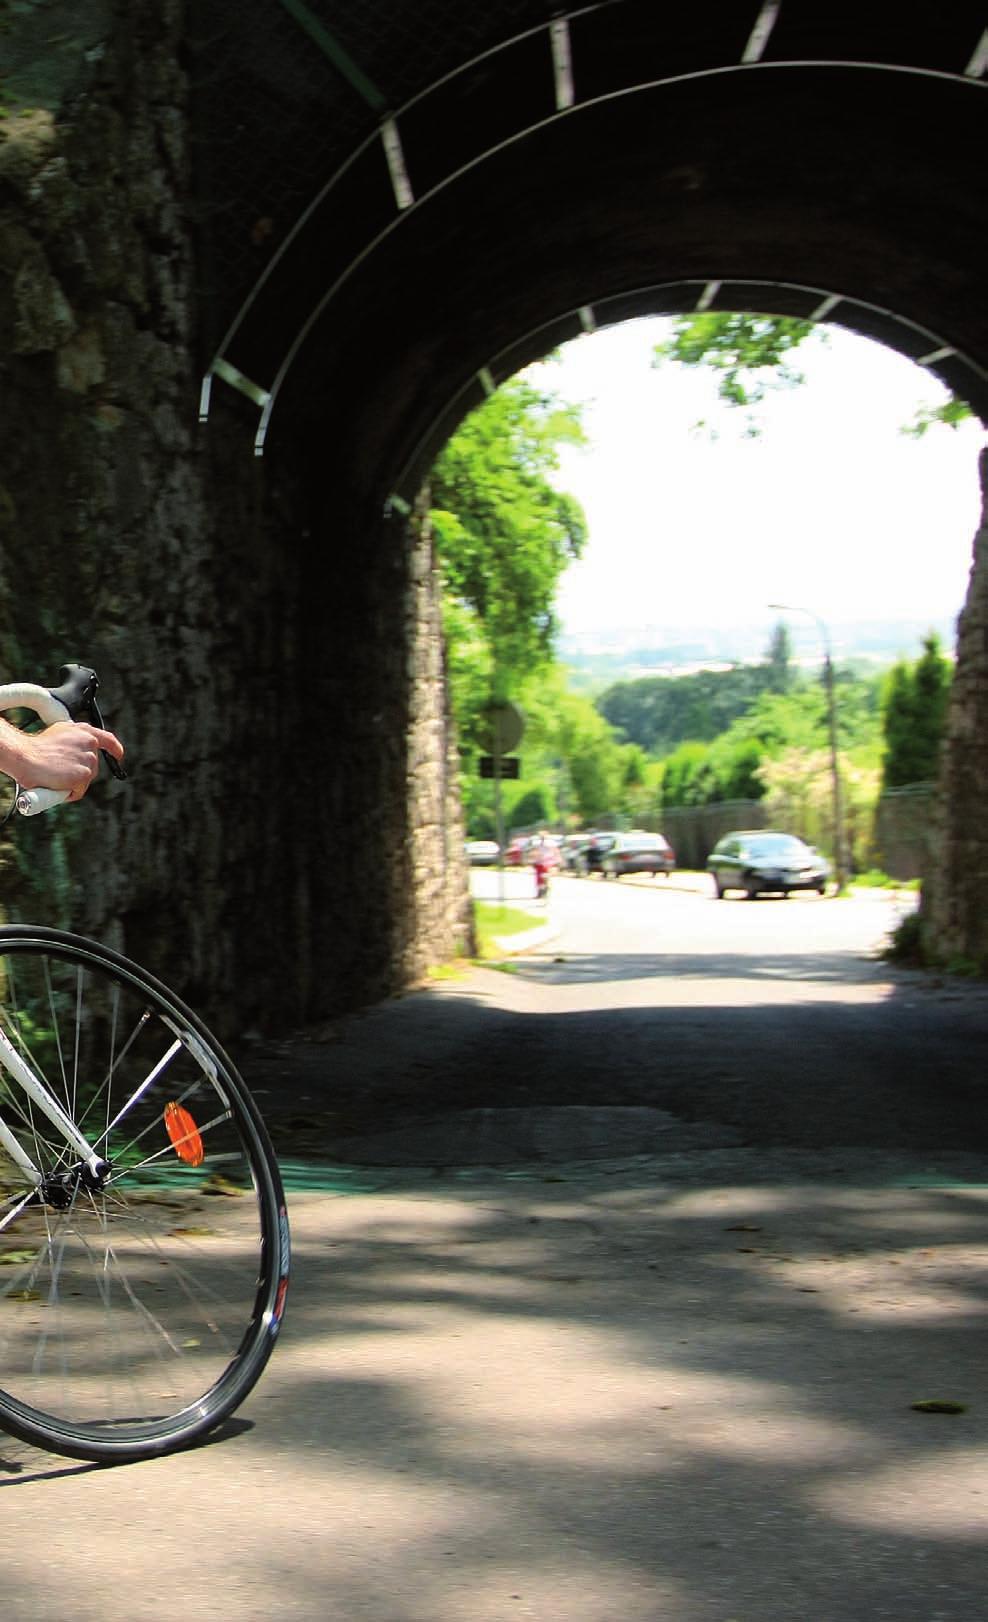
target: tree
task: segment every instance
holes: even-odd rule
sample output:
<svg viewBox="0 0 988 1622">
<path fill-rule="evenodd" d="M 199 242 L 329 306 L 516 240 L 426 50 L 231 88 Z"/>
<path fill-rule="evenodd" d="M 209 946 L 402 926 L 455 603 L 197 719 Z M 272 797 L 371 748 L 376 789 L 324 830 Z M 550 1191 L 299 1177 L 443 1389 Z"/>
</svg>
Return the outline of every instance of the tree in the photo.
<svg viewBox="0 0 988 1622">
<path fill-rule="evenodd" d="M 784 621 L 779 621 L 773 630 L 766 656 L 767 671 L 767 686 L 770 691 L 785 694 L 791 690 L 796 679 L 796 674 L 792 665 L 792 642 L 788 627 Z"/>
<path fill-rule="evenodd" d="M 671 338 L 653 349 L 653 366 L 674 362 L 692 368 L 709 368 L 717 374 L 717 394 L 722 402 L 733 408 L 749 409 L 761 403 L 769 389 L 800 386 L 806 378 L 789 363 L 788 356 L 822 329 L 812 321 L 732 312 L 703 312 L 676 320 Z M 759 431 L 755 418 L 749 414 L 745 432 L 748 437 L 756 437 Z"/>
<path fill-rule="evenodd" d="M 465 420 L 437 460 L 431 475 L 431 518 L 447 603 L 446 628 L 451 644 L 462 638 L 486 649 L 491 698 L 510 698 L 529 671 L 550 660 L 555 622 L 552 605 L 560 576 L 571 561 L 579 556 L 586 541 L 586 522 L 579 502 L 550 482 L 559 465 L 558 448 L 563 443 L 580 444 L 585 441 L 577 410 L 517 379 L 502 387 Z M 453 679 L 454 707 L 462 733 L 469 737 L 473 717 Z"/>
<path fill-rule="evenodd" d="M 789 363 L 792 353 L 815 336 L 826 342 L 825 325 L 786 317 L 709 310 L 676 320 L 671 338 L 653 349 L 653 365 L 658 366 L 671 362 L 694 368 L 705 367 L 718 374 L 717 397 L 729 407 L 748 409 L 745 437 L 757 437 L 761 431 L 750 409 L 762 402 L 769 388 L 801 386 L 806 378 Z M 942 404 L 920 407 L 911 423 L 903 425 L 902 432 L 918 439 L 936 424 L 953 428 L 974 415 L 967 403 L 950 394 Z"/>
<path fill-rule="evenodd" d="M 913 665 L 902 659 L 891 669 L 886 682 L 882 716 L 884 747 L 882 790 L 936 779 L 952 675 L 952 664 L 942 653 L 938 636 L 931 631 L 923 641 L 923 654 Z"/>
<path fill-rule="evenodd" d="M 699 671 L 683 677 L 644 677 L 616 682 L 595 700 L 602 715 L 628 739 L 650 753 L 664 755 L 686 740 L 711 741 L 744 713 L 767 685 L 765 667 L 739 666 L 727 671 Z"/>
<path fill-rule="evenodd" d="M 662 782 L 662 806 L 666 809 L 709 803 L 717 798 L 709 762 L 710 750 L 706 744 L 695 740 L 687 740 L 680 744 L 664 763 Z"/>
</svg>

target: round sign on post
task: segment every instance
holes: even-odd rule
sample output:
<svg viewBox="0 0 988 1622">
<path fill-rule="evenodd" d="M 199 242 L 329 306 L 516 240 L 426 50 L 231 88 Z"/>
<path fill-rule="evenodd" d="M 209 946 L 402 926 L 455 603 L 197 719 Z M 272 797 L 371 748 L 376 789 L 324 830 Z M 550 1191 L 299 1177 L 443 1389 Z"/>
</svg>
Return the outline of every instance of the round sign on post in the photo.
<svg viewBox="0 0 988 1622">
<path fill-rule="evenodd" d="M 520 709 L 509 701 L 489 704 L 484 713 L 484 722 L 480 730 L 480 742 L 489 753 L 503 756 L 516 749 L 521 740 L 524 730 L 524 717 Z"/>
</svg>

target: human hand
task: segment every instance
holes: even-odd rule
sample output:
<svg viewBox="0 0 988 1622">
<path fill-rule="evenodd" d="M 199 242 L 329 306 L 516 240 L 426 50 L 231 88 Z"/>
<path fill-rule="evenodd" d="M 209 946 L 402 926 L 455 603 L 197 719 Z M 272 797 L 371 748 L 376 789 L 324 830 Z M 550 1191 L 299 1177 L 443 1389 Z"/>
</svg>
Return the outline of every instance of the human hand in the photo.
<svg viewBox="0 0 988 1622">
<path fill-rule="evenodd" d="M 101 750 L 106 750 L 114 759 L 121 760 L 125 751 L 114 734 L 86 723 L 58 722 L 39 733 L 29 734 L 0 721 L 0 771 L 6 772 L 24 789 L 44 787 L 65 792 L 70 802 L 81 799 L 98 773 Z"/>
</svg>

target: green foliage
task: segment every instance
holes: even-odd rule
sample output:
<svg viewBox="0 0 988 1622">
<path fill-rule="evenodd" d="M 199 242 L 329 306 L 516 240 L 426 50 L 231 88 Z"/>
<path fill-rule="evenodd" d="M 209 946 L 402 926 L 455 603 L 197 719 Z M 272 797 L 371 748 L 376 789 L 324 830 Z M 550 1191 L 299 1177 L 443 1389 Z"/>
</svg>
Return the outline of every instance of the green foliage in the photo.
<svg viewBox="0 0 988 1622">
<path fill-rule="evenodd" d="M 890 876 L 882 870 L 873 868 L 855 874 L 854 885 L 867 888 L 886 888 L 899 890 L 918 891 L 922 882 L 918 879 L 901 880 Z"/>
<path fill-rule="evenodd" d="M 552 731 L 558 755 L 566 763 L 571 791 L 570 811 L 578 821 L 589 823 L 614 810 L 620 801 L 625 780 L 624 751 L 613 730 L 600 715 L 589 700 L 563 691 L 557 695 Z"/>
<path fill-rule="evenodd" d="M 479 956 L 483 958 L 498 952 L 495 942 L 500 937 L 523 933 L 538 927 L 539 920 L 535 915 L 511 907 L 481 902 L 474 902 L 474 924 Z"/>
<path fill-rule="evenodd" d="M 523 745 L 524 779 L 501 791 L 507 827 L 557 821 L 563 800 L 576 798 L 578 806 L 594 801 L 612 776 L 605 746 L 617 747 L 587 700 L 582 703 L 599 735 L 588 743 L 572 709 L 563 704 L 561 682 L 555 678 L 552 645 L 555 626 L 553 603 L 560 576 L 586 543 L 585 518 L 576 500 L 553 486 L 560 445 L 584 443 L 578 410 L 518 379 L 501 388 L 463 423 L 438 460 L 431 475 L 431 522 L 443 583 L 443 613 L 449 686 L 464 770 L 462 789 L 467 827 L 472 837 L 496 837 L 493 785 L 474 776 L 485 709 L 494 698 L 519 702 L 529 720 Z M 603 782 L 593 786 L 585 755 L 600 747 Z M 579 747 L 573 772 L 565 758 L 569 744 L 560 727 L 565 718 Z M 554 692 L 559 716 L 546 701 L 546 691 Z"/>
<path fill-rule="evenodd" d="M 919 912 L 915 911 L 906 915 L 893 930 L 887 946 L 880 955 L 887 961 L 910 967 L 921 967 L 928 966 L 930 961 L 924 938 L 923 923 Z"/>
<path fill-rule="evenodd" d="M 827 342 L 826 326 L 787 317 L 709 311 L 680 318 L 675 324 L 672 338 L 654 349 L 653 364 L 659 366 L 672 362 L 694 368 L 706 367 L 716 373 L 718 398 L 729 407 L 749 410 L 763 401 L 769 388 L 789 388 L 802 385 L 806 377 L 789 363 L 789 356 L 812 336 Z M 974 415 L 967 403 L 951 395 L 942 405 L 922 407 L 900 432 L 918 439 L 935 426 L 955 428 Z M 745 437 L 757 437 L 760 431 L 755 417 L 748 415 Z"/>
<path fill-rule="evenodd" d="M 789 629 L 785 621 L 779 621 L 773 630 L 766 658 L 767 669 L 766 684 L 769 690 L 785 694 L 793 688 L 797 674 L 792 663 L 792 643 Z"/>
<path fill-rule="evenodd" d="M 788 693 L 799 678 L 791 663 L 791 643 L 787 626 L 781 622 L 775 627 L 762 665 L 738 665 L 728 670 L 704 670 L 682 677 L 643 677 L 614 683 L 595 700 L 600 713 L 632 743 L 651 754 L 664 755 L 685 741 L 712 741 L 749 710 L 753 702 L 764 692 Z"/>
<path fill-rule="evenodd" d="M 614 683 L 595 700 L 600 714 L 628 740 L 650 754 L 665 755 L 685 741 L 711 741 L 747 710 L 765 686 L 764 674 L 757 666 L 739 666 L 727 671 L 700 671 L 684 677 L 643 677 Z"/>
<path fill-rule="evenodd" d="M 709 763 L 710 749 L 704 742 L 684 741 L 665 761 L 662 780 L 662 802 L 664 808 L 670 808 L 711 803 L 719 798 L 715 775 Z"/>
<path fill-rule="evenodd" d="M 467 624 L 471 641 L 484 643 L 494 698 L 512 697 L 524 675 L 551 658 L 554 630 L 553 601 L 561 573 L 584 548 L 587 524 L 575 498 L 554 488 L 550 478 L 558 467 L 558 448 L 562 443 L 582 444 L 584 437 L 577 410 L 517 379 L 502 387 L 465 420 L 439 457 L 431 476 L 432 524 L 448 604 L 446 630 L 452 644 Z M 461 724 L 471 715 L 466 689 L 453 682 L 454 706 Z M 472 680 L 479 677 L 479 656 L 472 658 Z"/>
<path fill-rule="evenodd" d="M 882 720 L 884 741 L 882 788 L 889 789 L 936 778 L 952 677 L 952 663 L 942 654 L 938 636 L 931 631 L 923 641 L 923 654 L 914 664 L 900 659 L 888 674 L 884 691 Z"/>
<path fill-rule="evenodd" d="M 554 822 L 556 818 L 555 797 L 547 786 L 541 785 L 527 790 L 510 803 L 507 815 L 508 825 L 513 828 L 521 828 Z"/>
<path fill-rule="evenodd" d="M 717 397 L 727 406 L 749 410 L 763 401 L 769 389 L 796 387 L 806 380 L 787 360 L 791 353 L 814 335 L 825 337 L 824 331 L 812 322 L 785 317 L 706 311 L 676 321 L 671 339 L 654 347 L 653 364 L 659 366 L 672 362 L 692 368 L 708 368 L 717 375 Z M 748 437 L 756 437 L 759 431 L 754 417 L 749 417 L 746 429 Z"/>
<path fill-rule="evenodd" d="M 555 826 L 588 824 L 603 816 L 657 802 L 657 767 L 632 746 L 624 745 L 587 697 L 568 691 L 563 667 L 552 664 L 543 666 L 523 681 L 515 697 L 526 717 L 526 729 L 520 752 L 524 776 L 515 782 L 502 784 L 502 802 L 506 830 L 528 829 L 539 823 Z M 469 837 L 494 837 L 493 783 L 479 780 L 469 769 L 463 779 L 464 805 Z"/>
<path fill-rule="evenodd" d="M 903 426 L 901 431 L 904 436 L 920 439 L 934 426 L 945 426 L 951 429 L 956 429 L 964 422 L 973 418 L 973 412 L 968 404 L 952 395 L 946 402 L 938 406 L 924 406 L 918 410 L 912 422 Z"/>
<path fill-rule="evenodd" d="M 833 776 L 829 744 L 826 696 L 820 681 L 798 678 L 788 694 L 764 690 L 721 735 L 709 743 L 694 740 L 679 746 L 663 763 L 662 808 L 688 807 L 737 800 L 762 800 L 767 820 L 833 851 Z M 858 679 L 843 671 L 837 673 L 838 729 L 844 809 L 844 833 L 857 863 L 869 860 L 873 810 L 878 791 L 880 734 L 878 678 Z"/>
<path fill-rule="evenodd" d="M 475 755 L 481 748 L 478 732 L 483 720 L 483 711 L 490 701 L 493 684 L 493 654 L 478 615 L 471 607 L 445 597 L 443 603 L 443 624 L 446 646 L 446 669 L 452 708 L 457 724 L 460 749 L 466 757 Z"/>
<path fill-rule="evenodd" d="M 710 752 L 711 763 L 716 779 L 719 798 L 726 801 L 738 799 L 760 799 L 765 792 L 761 774 L 764 750 L 757 739 L 729 739 L 719 749 L 716 744 Z"/>
</svg>

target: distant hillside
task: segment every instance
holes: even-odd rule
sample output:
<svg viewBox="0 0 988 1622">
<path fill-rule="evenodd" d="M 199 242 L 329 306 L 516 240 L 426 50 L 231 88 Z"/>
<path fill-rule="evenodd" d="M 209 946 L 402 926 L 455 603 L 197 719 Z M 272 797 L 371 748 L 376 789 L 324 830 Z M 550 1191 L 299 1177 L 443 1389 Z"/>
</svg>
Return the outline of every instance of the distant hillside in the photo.
<svg viewBox="0 0 988 1622">
<path fill-rule="evenodd" d="M 557 656 L 569 671 L 573 689 L 594 694 L 618 681 L 650 676 L 681 676 L 703 670 L 722 670 L 763 660 L 771 633 L 770 625 L 730 627 L 676 626 L 641 626 L 562 635 L 557 638 Z M 939 634 L 944 651 L 953 656 L 956 632 L 956 619 L 935 618 L 902 622 L 870 621 L 828 624 L 834 659 L 846 663 L 859 663 L 879 667 L 891 664 L 899 657 L 917 658 L 924 637 L 931 629 Z M 802 665 L 819 663 L 822 657 L 821 637 L 816 627 L 793 616 L 787 618 L 794 660 Z"/>
</svg>

